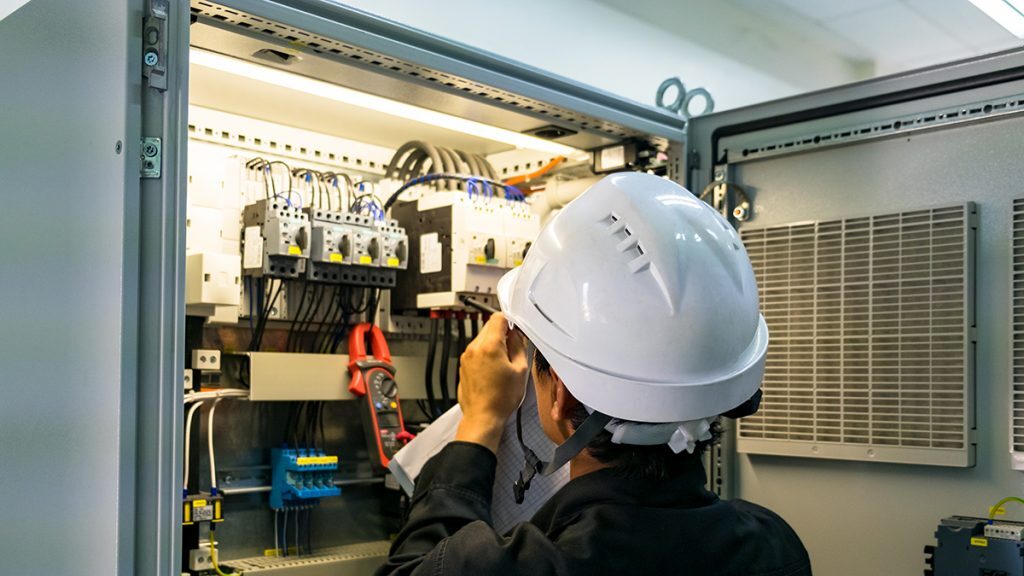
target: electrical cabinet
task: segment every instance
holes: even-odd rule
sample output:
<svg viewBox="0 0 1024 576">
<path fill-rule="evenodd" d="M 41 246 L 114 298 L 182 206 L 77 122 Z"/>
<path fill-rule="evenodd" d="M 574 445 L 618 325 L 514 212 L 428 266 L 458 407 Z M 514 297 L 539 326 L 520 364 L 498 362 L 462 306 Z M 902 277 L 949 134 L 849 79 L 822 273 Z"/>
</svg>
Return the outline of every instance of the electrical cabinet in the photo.
<svg viewBox="0 0 1024 576">
<path fill-rule="evenodd" d="M 560 206 L 562 198 L 543 202 L 546 181 L 565 190 L 591 174 L 591 151 L 629 140 L 664 154 L 677 170 L 682 153 L 682 119 L 330 2 L 318 0 L 131 0 L 102 4 L 34 0 L 0 24 L 6 53 L 16 56 L 0 65 L 7 83 L 3 120 L 26 145 L 20 154 L 3 156 L 4 173 L 56 207 L 44 215 L 14 208 L 8 230 L 60 227 L 76 237 L 69 249 L 23 253 L 43 263 L 54 253 L 70 255 L 58 269 L 46 270 L 46 292 L 19 285 L 15 296 L 36 319 L 59 318 L 61 357 L 83 370 L 49 373 L 13 347 L 5 365 L 12 375 L 32 381 L 47 397 L 77 454 L 43 464 L 6 445 L 0 451 L 24 465 L 4 476 L 4 486 L 46 485 L 54 489 L 53 510 L 37 509 L 24 518 L 66 517 L 75 529 L 56 535 L 29 519 L 25 537 L 43 536 L 55 551 L 25 565 L 18 549 L 5 550 L 0 572 L 48 571 L 63 574 L 205 574 L 220 568 L 257 574 L 372 573 L 401 517 L 401 499 L 369 458 L 359 404 L 345 396 L 347 335 L 357 321 L 380 324 L 392 349 L 402 414 L 410 427 L 424 423 L 428 387 L 443 386 L 437 404 L 454 396 L 458 354 L 482 319 L 463 310 L 460 293 L 492 294 L 497 277 L 520 262 L 541 225 L 535 206 Z M 57 78 L 86 85 L 101 80 L 115 91 L 90 104 L 80 95 L 53 108 L 49 117 L 62 126 L 60 134 L 24 123 L 33 102 L 81 90 L 48 85 Z M 439 258 L 457 272 L 443 282 L 422 283 L 423 237 L 455 239 Z M 32 422 L 40 396 L 12 394 L 3 420 L 21 422 L 38 441 Z M 55 149 L 76 179 L 40 178 L 42 162 Z M 115 509 L 120 522 L 94 524 L 95 514 L 73 512 L 98 500 Z M 439 152 L 389 165 L 408 142 L 423 141 Z M 540 169 L 563 157 L 556 168 L 519 188 L 505 188 L 504 179 Z M 439 173 L 450 179 L 426 182 L 388 199 L 417 176 Z M 51 59 L 52 46 L 89 36 L 67 55 Z M 281 355 L 280 372 L 266 372 L 266 355 Z M 433 328 L 440 357 L 427 362 Z M 411 206 L 434 212 L 427 219 L 405 213 Z M 101 256 L 80 254 L 87 246 L 104 246 Z M 15 539 L 9 544 L 24 551 L 32 543 Z M 66 197 L 70 190 L 97 191 L 86 196 Z"/>
</svg>

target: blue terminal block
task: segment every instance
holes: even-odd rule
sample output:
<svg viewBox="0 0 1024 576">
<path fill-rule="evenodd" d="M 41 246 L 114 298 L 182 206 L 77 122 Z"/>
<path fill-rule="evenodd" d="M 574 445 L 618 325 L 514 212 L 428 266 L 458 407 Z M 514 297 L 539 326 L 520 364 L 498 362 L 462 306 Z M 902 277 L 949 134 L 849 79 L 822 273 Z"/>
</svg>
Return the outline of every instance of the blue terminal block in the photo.
<svg viewBox="0 0 1024 576">
<path fill-rule="evenodd" d="M 309 449 L 272 449 L 272 468 L 273 472 L 270 499 L 271 509 L 281 509 L 303 505 L 317 504 L 320 498 L 338 496 L 341 492 L 340 488 L 334 485 L 334 474 L 338 468 L 338 456 L 328 456 L 319 450 Z"/>
</svg>

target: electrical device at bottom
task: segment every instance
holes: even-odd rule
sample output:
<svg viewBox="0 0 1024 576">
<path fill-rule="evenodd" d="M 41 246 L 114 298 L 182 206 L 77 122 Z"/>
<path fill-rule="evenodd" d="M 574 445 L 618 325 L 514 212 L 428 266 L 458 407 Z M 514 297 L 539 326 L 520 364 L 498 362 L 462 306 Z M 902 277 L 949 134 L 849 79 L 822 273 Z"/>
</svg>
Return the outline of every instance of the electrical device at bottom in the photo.
<svg viewBox="0 0 1024 576">
<path fill-rule="evenodd" d="M 926 563 L 931 566 L 923 572 L 927 576 L 1024 576 L 1024 522 L 997 521 L 973 517 L 953 516 L 942 519 L 935 532 L 937 545 L 925 547 Z"/>
</svg>

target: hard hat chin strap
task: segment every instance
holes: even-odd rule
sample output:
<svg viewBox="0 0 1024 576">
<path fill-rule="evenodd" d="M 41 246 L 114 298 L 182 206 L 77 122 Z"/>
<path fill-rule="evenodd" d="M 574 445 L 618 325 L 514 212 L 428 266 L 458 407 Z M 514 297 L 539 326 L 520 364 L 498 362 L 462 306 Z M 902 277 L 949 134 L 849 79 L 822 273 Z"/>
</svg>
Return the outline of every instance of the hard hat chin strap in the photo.
<svg viewBox="0 0 1024 576">
<path fill-rule="evenodd" d="M 613 418 L 598 411 L 593 411 L 565 442 L 556 447 L 553 458 L 550 462 L 544 462 L 524 443 L 522 428 L 522 406 L 519 406 L 516 417 L 516 427 L 517 437 L 524 455 L 525 461 L 523 469 L 513 487 L 514 496 L 517 504 L 521 504 L 533 478 L 538 473 L 544 476 L 550 475 L 566 464 L 583 450 L 605 427 Z"/>
</svg>

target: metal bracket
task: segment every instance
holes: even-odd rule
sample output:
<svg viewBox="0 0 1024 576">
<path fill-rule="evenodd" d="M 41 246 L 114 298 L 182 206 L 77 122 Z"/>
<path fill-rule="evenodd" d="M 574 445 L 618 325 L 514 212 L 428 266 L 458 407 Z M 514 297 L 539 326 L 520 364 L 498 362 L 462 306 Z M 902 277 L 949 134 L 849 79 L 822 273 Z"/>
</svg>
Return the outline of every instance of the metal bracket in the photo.
<svg viewBox="0 0 1024 576">
<path fill-rule="evenodd" d="M 731 217 L 738 222 L 748 221 L 751 216 L 752 208 L 749 198 L 742 188 L 735 184 L 731 184 L 729 176 L 730 167 L 727 163 L 713 167 L 714 181 L 721 184 L 714 187 L 712 194 L 712 206 L 727 218 Z"/>
<path fill-rule="evenodd" d="M 160 178 L 162 165 L 162 144 L 160 138 L 152 137 L 145 137 L 141 139 L 140 170 L 142 178 Z"/>
<path fill-rule="evenodd" d="M 143 76 L 147 79 L 148 87 L 161 91 L 167 91 L 167 68 L 166 64 L 167 48 L 166 44 L 169 7 L 169 0 L 150 0 L 149 15 L 144 19 L 143 34 Z"/>
</svg>

